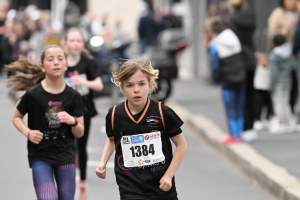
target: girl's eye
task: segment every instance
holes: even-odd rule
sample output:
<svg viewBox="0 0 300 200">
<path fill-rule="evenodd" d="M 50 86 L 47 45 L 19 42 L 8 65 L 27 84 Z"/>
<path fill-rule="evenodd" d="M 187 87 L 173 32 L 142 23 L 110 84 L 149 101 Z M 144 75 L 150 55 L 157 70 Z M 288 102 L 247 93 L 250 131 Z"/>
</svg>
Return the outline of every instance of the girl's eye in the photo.
<svg viewBox="0 0 300 200">
<path fill-rule="evenodd" d="M 144 86 L 145 84 L 143 81 L 141 84 L 140 82 L 140 86 Z"/>
<path fill-rule="evenodd" d="M 126 87 L 128 87 L 128 88 L 132 87 L 132 84 L 127 84 Z"/>
</svg>

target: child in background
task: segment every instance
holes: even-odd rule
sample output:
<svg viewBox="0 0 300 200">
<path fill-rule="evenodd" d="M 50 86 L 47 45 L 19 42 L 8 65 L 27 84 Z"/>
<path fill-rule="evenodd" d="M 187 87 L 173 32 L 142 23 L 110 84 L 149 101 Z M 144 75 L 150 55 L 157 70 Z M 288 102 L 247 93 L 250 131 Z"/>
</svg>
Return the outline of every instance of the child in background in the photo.
<svg viewBox="0 0 300 200">
<path fill-rule="evenodd" d="M 66 57 L 62 48 L 54 45 L 46 47 L 41 56 L 39 65 L 23 57 L 17 61 L 7 66 L 7 70 L 24 73 L 9 77 L 8 82 L 15 85 L 11 88 L 12 92 L 26 90 L 26 92 L 21 98 L 21 100 L 14 112 L 12 120 L 15 127 L 28 139 L 27 144 L 29 165 L 32 170 L 32 175 L 37 199 L 70 200 L 74 200 L 75 188 L 75 159 L 74 136 L 78 138 L 83 136 L 84 130 L 83 120 L 84 106 L 80 94 L 64 83 L 64 74 L 67 69 Z M 28 125 L 25 125 L 23 118 L 28 113 Z"/>
<path fill-rule="evenodd" d="M 292 55 L 292 49 L 291 44 L 287 43 L 283 35 L 275 35 L 272 40 L 273 44 L 273 48 L 269 55 L 269 64 L 271 72 L 271 88 L 272 100 L 274 105 L 274 109 L 275 117 L 273 118 L 269 127 L 269 132 L 273 134 L 279 134 L 293 131 L 295 127 L 295 121 L 292 115 L 291 108 L 289 105 L 289 100 L 290 90 L 292 82 L 292 71 L 297 68 L 297 63 L 295 59 Z"/>
<path fill-rule="evenodd" d="M 120 193 L 120 200 L 131 199 L 146 199 L 159 200 L 163 199 L 174 200 L 178 200 L 174 177 L 175 173 L 182 161 L 186 151 L 187 145 L 181 129 L 183 122 L 173 110 L 160 102 L 155 101 L 148 98 L 149 93 L 155 90 L 157 86 L 158 70 L 154 69 L 149 62 L 138 60 L 127 60 L 120 68 L 118 73 L 113 74 L 113 82 L 121 89 L 122 93 L 126 96 L 127 100 L 109 109 L 106 119 L 106 127 L 107 139 L 103 151 L 99 166 L 95 169 L 96 175 L 100 178 L 105 179 L 106 175 L 106 165 L 110 157 L 115 149 L 115 174 Z M 170 138 L 176 147 L 173 155 L 172 147 Z"/>
<path fill-rule="evenodd" d="M 210 45 L 211 66 L 213 70 L 213 75 L 215 80 L 221 83 L 223 100 L 227 117 L 227 121 L 230 135 L 219 143 L 223 144 L 227 144 L 239 142 L 242 142 L 242 138 L 241 135 L 243 131 L 244 127 L 244 114 L 245 92 L 245 86 L 246 74 L 245 67 L 241 55 L 241 45 L 239 40 L 232 30 L 227 28 L 219 17 L 214 17 L 207 24 L 212 36 L 213 36 Z"/>
<path fill-rule="evenodd" d="M 274 114 L 272 101 L 270 93 L 270 70 L 268 66 L 268 59 L 266 54 L 264 53 L 257 53 L 257 66 L 255 72 L 254 80 L 255 96 L 256 107 L 255 112 L 255 116 L 254 128 L 257 130 L 262 130 L 265 126 L 264 122 L 265 123 L 267 123 L 272 118 Z M 265 120 L 267 121 L 261 121 L 263 120 L 261 115 L 262 111 L 262 110 L 266 110 L 266 115 Z"/>
<path fill-rule="evenodd" d="M 65 73 L 65 79 L 66 83 L 81 94 L 84 105 L 86 107 L 87 111 L 84 116 L 84 136 L 76 140 L 78 155 L 80 177 L 78 182 L 79 194 L 79 200 L 87 200 L 87 166 L 88 156 L 87 147 L 92 119 L 98 113 L 96 107 L 94 103 L 94 91 L 101 91 L 103 88 L 103 84 L 101 78 L 99 77 L 100 71 L 99 65 L 97 63 L 88 53 L 84 48 L 84 40 L 82 32 L 76 27 L 71 27 L 67 32 L 64 39 L 63 44 L 68 56 L 67 59 L 68 68 Z"/>
</svg>

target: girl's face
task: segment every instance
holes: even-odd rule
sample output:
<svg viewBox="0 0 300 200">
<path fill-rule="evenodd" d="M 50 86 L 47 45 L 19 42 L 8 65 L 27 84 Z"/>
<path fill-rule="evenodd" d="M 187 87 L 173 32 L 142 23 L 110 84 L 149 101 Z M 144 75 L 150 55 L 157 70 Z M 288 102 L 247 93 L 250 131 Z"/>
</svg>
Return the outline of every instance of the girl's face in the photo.
<svg viewBox="0 0 300 200">
<path fill-rule="evenodd" d="M 65 43 L 65 47 L 68 53 L 68 54 L 75 55 L 80 55 L 82 50 L 83 50 L 84 46 L 84 42 L 81 33 L 78 31 L 72 31 L 68 33 L 67 36 Z"/>
<path fill-rule="evenodd" d="M 125 96 L 127 97 L 129 106 L 136 107 L 140 106 L 144 106 L 147 100 L 148 95 L 151 90 L 151 87 L 148 80 L 147 76 L 139 70 L 129 78 L 122 83 L 121 85 L 121 89 Z"/>
<path fill-rule="evenodd" d="M 50 77 L 63 77 L 65 72 L 67 69 L 67 64 L 66 60 L 65 55 L 62 49 L 53 47 L 54 48 L 50 48 L 45 51 L 45 56 L 43 60 L 43 64 L 40 65 L 42 71 L 45 72 L 46 75 Z"/>
<path fill-rule="evenodd" d="M 283 5 L 285 9 L 289 11 L 293 11 L 296 7 L 297 6 L 296 1 L 297 0 L 283 0 Z"/>
</svg>

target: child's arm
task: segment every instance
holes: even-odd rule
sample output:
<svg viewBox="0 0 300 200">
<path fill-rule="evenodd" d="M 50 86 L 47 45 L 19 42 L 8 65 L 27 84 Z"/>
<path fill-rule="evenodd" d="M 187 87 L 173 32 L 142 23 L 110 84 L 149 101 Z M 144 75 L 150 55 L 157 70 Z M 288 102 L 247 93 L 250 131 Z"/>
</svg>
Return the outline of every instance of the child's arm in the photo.
<svg viewBox="0 0 300 200">
<path fill-rule="evenodd" d="M 82 85 L 87 87 L 93 90 L 97 91 L 101 91 L 103 89 L 103 85 L 102 81 L 100 77 L 95 78 L 97 79 L 91 80 L 85 80 L 78 75 L 75 75 L 71 76 L 71 78 L 72 84 L 77 85 Z"/>
<path fill-rule="evenodd" d="M 97 176 L 102 179 L 105 179 L 106 177 L 106 166 L 108 161 L 110 157 L 114 151 L 115 150 L 114 137 L 109 137 L 111 138 L 107 138 L 105 145 L 103 149 L 102 158 L 101 158 L 99 166 L 97 167 L 95 171 Z"/>
<path fill-rule="evenodd" d="M 12 119 L 12 122 L 17 129 L 32 142 L 35 144 L 39 144 L 40 142 L 43 138 L 43 133 L 37 130 L 30 130 L 25 124 L 23 120 L 24 115 L 20 113 L 18 109 L 15 109 Z"/>
<path fill-rule="evenodd" d="M 176 147 L 176 149 L 174 153 L 173 158 L 170 164 L 170 165 L 162 178 L 161 178 L 159 187 L 164 191 L 168 191 L 171 189 L 172 185 L 172 181 L 171 181 L 174 175 L 181 163 L 183 159 L 186 152 L 187 146 L 186 141 L 182 133 L 177 135 L 171 138 Z"/>
<path fill-rule="evenodd" d="M 84 120 L 83 116 L 81 116 L 77 118 L 78 124 L 74 126 L 72 126 L 72 132 L 75 137 L 79 138 L 83 136 L 84 132 Z M 71 116 L 71 115 L 64 111 L 58 113 L 58 117 L 60 122 L 63 123 L 70 125 L 76 124 L 75 123 L 75 117 Z"/>
<path fill-rule="evenodd" d="M 82 116 L 77 118 L 78 122 L 79 123 L 75 126 L 72 126 L 72 132 L 75 137 L 79 138 L 83 136 L 84 134 L 84 117 Z"/>
</svg>

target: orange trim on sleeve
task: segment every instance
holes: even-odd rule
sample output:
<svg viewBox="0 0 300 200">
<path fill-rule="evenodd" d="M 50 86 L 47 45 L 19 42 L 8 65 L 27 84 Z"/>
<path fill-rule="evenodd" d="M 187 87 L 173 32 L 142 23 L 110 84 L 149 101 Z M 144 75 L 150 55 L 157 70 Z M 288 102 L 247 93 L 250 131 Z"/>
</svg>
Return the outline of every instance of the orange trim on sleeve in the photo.
<svg viewBox="0 0 300 200">
<path fill-rule="evenodd" d="M 164 118 L 161 105 L 161 102 L 158 102 L 160 115 L 162 120 L 162 123 L 165 130 L 165 125 Z"/>
<path fill-rule="evenodd" d="M 112 130 L 114 130 L 114 117 L 116 105 L 113 107 L 111 119 Z"/>
</svg>

